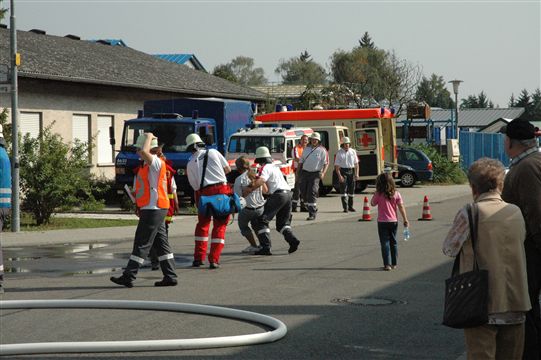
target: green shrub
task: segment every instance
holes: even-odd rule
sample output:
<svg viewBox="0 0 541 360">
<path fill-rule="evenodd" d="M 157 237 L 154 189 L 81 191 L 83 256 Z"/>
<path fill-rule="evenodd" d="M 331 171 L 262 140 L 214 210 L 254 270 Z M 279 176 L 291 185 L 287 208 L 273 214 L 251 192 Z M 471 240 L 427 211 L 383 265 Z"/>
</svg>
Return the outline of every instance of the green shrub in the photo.
<svg viewBox="0 0 541 360">
<path fill-rule="evenodd" d="M 433 177 L 433 182 L 440 184 L 462 184 L 466 182 L 467 178 L 459 163 L 452 163 L 447 157 L 443 155 L 435 148 L 431 146 L 419 144 L 411 146 L 424 152 L 432 161 L 434 174 Z"/>
<path fill-rule="evenodd" d="M 31 213 L 38 225 L 47 224 L 57 208 L 80 205 L 81 201 L 94 201 L 88 165 L 88 144 L 77 141 L 69 144 L 65 144 L 61 136 L 51 131 L 52 125 L 43 129 L 38 138 L 31 138 L 27 133 L 22 140 L 20 148 L 20 175 L 21 193 L 24 197 L 21 206 L 21 210 Z"/>
</svg>

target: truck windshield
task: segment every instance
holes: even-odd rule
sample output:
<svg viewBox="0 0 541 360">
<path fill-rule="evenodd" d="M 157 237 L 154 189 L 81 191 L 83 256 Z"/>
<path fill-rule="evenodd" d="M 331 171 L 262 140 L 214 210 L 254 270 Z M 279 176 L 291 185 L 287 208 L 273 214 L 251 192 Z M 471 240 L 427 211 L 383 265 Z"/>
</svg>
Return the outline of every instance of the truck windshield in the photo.
<svg viewBox="0 0 541 360">
<path fill-rule="evenodd" d="M 247 153 L 251 154 L 256 152 L 256 149 L 261 146 L 266 146 L 271 153 L 283 153 L 285 149 L 285 138 L 277 136 L 231 136 L 228 148 L 228 152 L 233 153 Z"/>
<path fill-rule="evenodd" d="M 148 122 L 150 123 L 139 122 L 125 125 L 122 148 L 123 151 L 135 151 L 133 144 L 137 143 L 137 138 L 145 132 L 151 132 L 158 138 L 159 144 L 163 146 L 163 152 L 171 153 L 178 152 L 186 152 L 186 144 L 185 140 L 188 135 L 194 132 L 193 124 L 165 122 Z"/>
</svg>

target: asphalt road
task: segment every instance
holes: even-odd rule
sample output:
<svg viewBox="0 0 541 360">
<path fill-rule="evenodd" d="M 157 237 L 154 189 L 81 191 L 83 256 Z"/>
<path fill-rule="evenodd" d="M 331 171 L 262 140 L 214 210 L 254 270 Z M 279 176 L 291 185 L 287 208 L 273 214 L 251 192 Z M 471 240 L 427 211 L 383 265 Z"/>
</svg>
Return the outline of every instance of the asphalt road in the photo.
<svg viewBox="0 0 541 360">
<path fill-rule="evenodd" d="M 33 299 L 97 299 L 165 301 L 217 305 L 252 311 L 276 317 L 288 326 L 288 335 L 272 344 L 214 349 L 135 353 L 95 354 L 61 354 L 9 357 L 4 359 L 48 358 L 69 359 L 84 358 L 106 360 L 125 358 L 148 359 L 391 359 L 458 359 L 464 352 L 462 332 L 441 326 L 444 282 L 451 272 L 451 260 L 441 254 L 441 243 L 457 210 L 472 198 L 464 195 L 458 198 L 430 203 L 434 220 L 427 222 L 416 221 L 418 208 L 409 209 L 412 237 L 410 241 L 399 243 L 399 267 L 391 272 L 383 272 L 376 222 L 358 222 L 356 217 L 338 217 L 330 221 L 300 224 L 293 229 L 302 242 L 298 252 L 287 256 L 287 244 L 273 231 L 273 256 L 261 257 L 239 254 L 246 244 L 238 232 L 229 234 L 222 258 L 222 268 L 216 271 L 205 268 L 195 269 L 187 268 L 194 248 L 192 235 L 173 236 L 172 241 L 179 265 L 179 287 L 155 288 L 152 283 L 161 278 L 160 273 L 144 269 L 131 290 L 109 283 L 112 268 L 118 273 L 132 248 L 131 241 L 117 241 L 69 253 L 40 253 L 43 266 L 68 258 L 74 264 L 71 273 L 36 271 L 7 274 L 8 289 L 2 300 Z M 0 344 L 27 342 L 129 340 L 190 338 L 246 334 L 263 331 L 258 325 L 214 317 L 160 312 L 119 310 L 3 310 L 0 316 Z M 79 262 L 108 264 L 91 273 L 75 270 L 86 269 Z M 361 305 L 372 302 L 383 303 L 378 305 Z M 31 254 L 31 248 L 26 248 L 25 254 Z M 7 251 L 18 251 L 14 246 Z"/>
</svg>

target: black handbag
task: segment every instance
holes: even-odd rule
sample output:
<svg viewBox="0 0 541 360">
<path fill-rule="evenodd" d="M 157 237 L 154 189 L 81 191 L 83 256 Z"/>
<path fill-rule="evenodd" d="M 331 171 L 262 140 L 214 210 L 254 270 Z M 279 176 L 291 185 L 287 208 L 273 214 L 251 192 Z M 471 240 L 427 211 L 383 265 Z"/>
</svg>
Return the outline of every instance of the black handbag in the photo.
<svg viewBox="0 0 541 360">
<path fill-rule="evenodd" d="M 461 250 L 455 259 L 451 277 L 446 280 L 444 316 L 443 317 L 443 325 L 453 328 L 461 329 L 480 326 L 488 323 L 488 270 L 479 270 L 475 252 L 475 245 L 477 238 L 477 228 L 478 212 L 476 211 L 475 222 L 473 221 L 472 210 L 472 205 L 468 205 L 467 209 L 470 228 L 470 234 L 473 251 L 473 269 L 472 271 L 459 274 L 459 267 Z"/>
</svg>

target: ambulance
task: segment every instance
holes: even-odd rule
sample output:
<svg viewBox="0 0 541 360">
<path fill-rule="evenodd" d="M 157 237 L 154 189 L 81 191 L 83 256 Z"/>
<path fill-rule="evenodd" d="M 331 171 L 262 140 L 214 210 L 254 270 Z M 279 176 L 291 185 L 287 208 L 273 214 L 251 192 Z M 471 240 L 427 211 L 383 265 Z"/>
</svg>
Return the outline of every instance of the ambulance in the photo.
<svg viewBox="0 0 541 360">
<path fill-rule="evenodd" d="M 352 144 L 356 151 L 359 158 L 359 179 L 356 183 L 356 191 L 363 191 L 369 184 L 373 184 L 378 174 L 384 171 L 387 163 L 396 173 L 397 165 L 396 123 L 393 115 L 389 109 L 381 108 L 373 108 L 369 109 L 312 110 L 275 112 L 257 116 L 255 120 L 262 123 L 287 124 L 302 127 L 309 127 L 317 131 L 320 126 L 341 126 L 347 128 L 352 135 Z M 338 150 L 333 148 L 336 144 L 328 145 L 329 154 Z M 336 188 L 335 180 L 332 185 Z"/>
<path fill-rule="evenodd" d="M 274 163 L 278 165 L 283 174 L 285 179 L 292 188 L 295 184 L 295 175 L 292 166 L 293 159 L 292 157 L 293 149 L 303 135 L 310 136 L 314 131 L 310 128 L 261 127 L 244 128 L 231 135 L 228 142 L 226 150 L 226 159 L 231 168 L 235 170 L 235 160 L 241 156 L 245 156 L 252 164 L 255 159 L 255 153 L 257 148 L 261 146 L 265 146 L 269 149 Z"/>
</svg>

